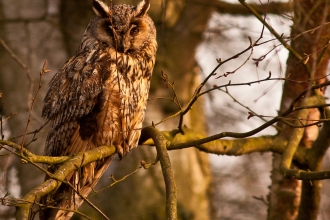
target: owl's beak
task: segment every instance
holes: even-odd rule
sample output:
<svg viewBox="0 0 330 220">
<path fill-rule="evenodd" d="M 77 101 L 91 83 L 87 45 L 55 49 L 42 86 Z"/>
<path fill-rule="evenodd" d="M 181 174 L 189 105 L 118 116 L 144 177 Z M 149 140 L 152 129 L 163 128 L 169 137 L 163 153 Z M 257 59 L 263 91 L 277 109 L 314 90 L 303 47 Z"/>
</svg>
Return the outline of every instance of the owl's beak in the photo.
<svg viewBox="0 0 330 220">
<path fill-rule="evenodd" d="M 119 51 L 121 53 L 125 53 L 125 47 L 123 41 L 120 41 L 117 46 L 117 51 Z"/>
</svg>

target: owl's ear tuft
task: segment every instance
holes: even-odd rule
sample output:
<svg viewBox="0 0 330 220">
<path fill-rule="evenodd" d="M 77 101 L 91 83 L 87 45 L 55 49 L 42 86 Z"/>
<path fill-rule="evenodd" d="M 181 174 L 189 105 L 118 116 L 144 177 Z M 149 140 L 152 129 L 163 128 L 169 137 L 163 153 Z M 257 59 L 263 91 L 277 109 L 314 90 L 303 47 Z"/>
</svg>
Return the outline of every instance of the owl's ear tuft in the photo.
<svg viewBox="0 0 330 220">
<path fill-rule="evenodd" d="M 111 14 L 109 7 L 103 2 L 100 0 L 93 0 L 93 9 L 96 14 L 97 15 L 103 17 L 109 17 Z"/>
<path fill-rule="evenodd" d="M 140 17 L 146 14 L 149 9 L 150 5 L 150 0 L 142 0 L 137 6 L 136 10 L 137 14 L 136 12 L 136 17 Z"/>
</svg>

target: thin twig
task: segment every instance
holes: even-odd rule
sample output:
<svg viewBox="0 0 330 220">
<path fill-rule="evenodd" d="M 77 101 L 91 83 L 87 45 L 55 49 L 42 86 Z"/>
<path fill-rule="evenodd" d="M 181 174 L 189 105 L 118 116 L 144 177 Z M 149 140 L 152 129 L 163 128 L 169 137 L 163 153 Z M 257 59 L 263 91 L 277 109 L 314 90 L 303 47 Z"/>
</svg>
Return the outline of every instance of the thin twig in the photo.
<svg viewBox="0 0 330 220">
<path fill-rule="evenodd" d="M 280 117 L 284 117 L 291 113 L 295 108 L 296 103 L 305 95 L 310 91 L 313 91 L 320 88 L 330 85 L 330 82 L 325 82 L 327 83 L 324 83 L 309 87 L 303 91 L 297 96 L 293 99 L 288 109 L 285 111 L 280 115 L 267 122 L 256 128 L 250 131 L 242 133 L 228 132 L 222 132 L 208 137 L 193 141 L 184 143 L 177 144 L 176 145 L 171 147 L 178 148 L 184 148 L 188 146 L 194 146 L 206 143 L 215 140 L 226 137 L 243 138 L 251 136 L 259 132 L 272 125 L 280 120 Z M 318 98 L 324 99 L 324 97 L 320 97 Z M 323 104 L 325 103 L 321 103 L 319 104 Z"/>
<path fill-rule="evenodd" d="M 30 85 L 32 83 L 32 79 L 29 72 L 29 67 L 17 56 L 5 42 L 4 40 L 0 38 L 0 43 L 10 55 L 25 71 L 26 74 L 29 80 Z"/>
<path fill-rule="evenodd" d="M 283 37 L 283 34 L 281 35 L 277 33 L 273 27 L 268 24 L 254 8 L 245 2 L 245 0 L 239 0 L 239 2 L 249 10 L 263 25 L 267 27 L 267 28 L 281 43 L 286 49 L 288 49 L 291 53 L 295 57 L 300 61 L 306 60 L 300 54 L 285 41 Z M 306 68 L 309 75 L 311 75 L 311 71 L 307 63 L 303 62 L 303 63 Z"/>
<path fill-rule="evenodd" d="M 244 1 L 246 0 L 239 0 L 239 2 L 249 10 L 264 26 L 266 26 L 269 31 L 280 41 L 282 45 L 290 51 L 298 60 L 302 60 L 302 58 L 300 54 L 295 50 L 283 39 L 283 35 L 278 34 L 261 16 L 255 9 Z"/>
<path fill-rule="evenodd" d="M 42 83 L 42 77 L 44 73 L 50 72 L 51 71 L 46 69 L 47 63 L 47 61 L 45 61 L 39 75 L 39 85 L 35 95 L 32 99 L 31 101 L 31 105 L 29 110 L 28 119 L 26 125 L 24 134 L 22 139 L 21 146 L 23 149 L 26 138 L 28 128 L 31 121 L 32 113 L 37 96 L 42 86 L 41 81 Z"/>
</svg>

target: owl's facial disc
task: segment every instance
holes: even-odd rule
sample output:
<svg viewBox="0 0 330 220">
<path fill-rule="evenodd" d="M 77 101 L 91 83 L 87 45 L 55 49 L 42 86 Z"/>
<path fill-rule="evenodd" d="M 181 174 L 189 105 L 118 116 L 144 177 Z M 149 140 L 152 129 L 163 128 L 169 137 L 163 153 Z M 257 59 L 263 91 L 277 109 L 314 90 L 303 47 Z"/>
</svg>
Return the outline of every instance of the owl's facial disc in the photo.
<svg viewBox="0 0 330 220">
<path fill-rule="evenodd" d="M 150 6 L 150 0 L 142 0 L 137 6 L 121 5 L 117 5 L 109 7 L 100 0 L 94 0 L 93 5 L 94 10 L 97 16 L 96 20 L 97 25 L 91 28 L 93 29 L 92 34 L 103 46 L 107 46 L 115 49 L 117 52 L 131 55 L 139 53 L 150 43 L 150 39 L 155 39 L 155 32 L 153 22 L 147 14 L 147 12 Z"/>
<path fill-rule="evenodd" d="M 104 19 L 99 27 L 97 36 L 99 40 L 111 47 L 115 48 L 118 52 L 128 54 L 132 54 L 141 50 L 147 41 L 146 35 L 148 37 L 149 30 L 149 26 L 146 22 L 139 18 L 133 18 L 127 23 L 129 24 L 124 24 L 122 21 L 114 19 L 110 20 L 111 19 Z"/>
</svg>

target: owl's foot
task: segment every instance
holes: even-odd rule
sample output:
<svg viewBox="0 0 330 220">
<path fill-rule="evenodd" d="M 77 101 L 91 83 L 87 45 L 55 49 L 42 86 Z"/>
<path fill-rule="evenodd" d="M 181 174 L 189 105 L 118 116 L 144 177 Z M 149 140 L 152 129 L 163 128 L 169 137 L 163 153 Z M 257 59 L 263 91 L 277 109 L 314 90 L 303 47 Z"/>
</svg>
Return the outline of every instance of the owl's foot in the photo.
<svg viewBox="0 0 330 220">
<path fill-rule="evenodd" d="M 120 160 L 127 155 L 127 154 L 130 150 L 129 146 L 128 144 L 124 144 L 124 148 L 122 145 L 117 145 L 116 147 L 117 153 L 120 159 Z"/>
</svg>

